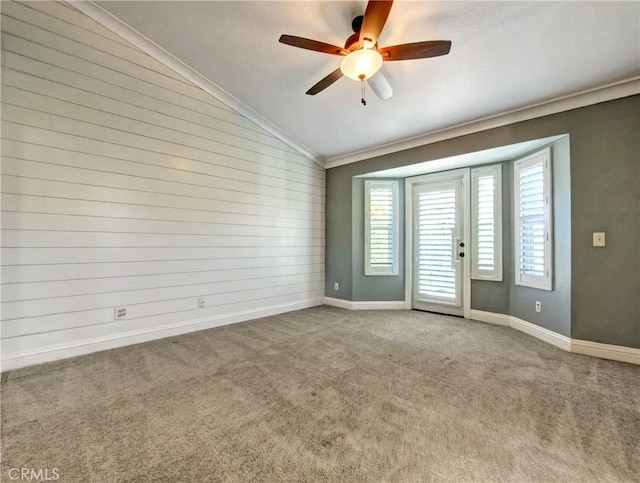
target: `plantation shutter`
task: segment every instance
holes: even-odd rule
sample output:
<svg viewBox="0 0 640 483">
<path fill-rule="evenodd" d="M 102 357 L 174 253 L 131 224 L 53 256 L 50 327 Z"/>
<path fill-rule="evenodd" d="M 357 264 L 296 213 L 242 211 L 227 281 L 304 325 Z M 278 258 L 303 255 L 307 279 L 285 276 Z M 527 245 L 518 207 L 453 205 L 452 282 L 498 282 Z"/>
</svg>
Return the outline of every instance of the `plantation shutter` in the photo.
<svg viewBox="0 0 640 483">
<path fill-rule="evenodd" d="M 397 274 L 398 257 L 397 253 L 398 237 L 398 212 L 397 203 L 398 183 L 394 181 L 367 181 L 365 185 L 366 198 L 365 202 L 366 212 L 366 252 L 365 275 L 392 275 Z"/>
<path fill-rule="evenodd" d="M 429 188 L 418 192 L 418 199 L 417 228 L 418 233 L 417 260 L 418 265 L 417 284 L 417 289 L 420 296 L 430 299 L 454 300 L 457 296 L 456 286 L 455 245 L 457 208 L 456 204 L 457 200 L 456 185 L 451 184 L 438 187 Z"/>
<path fill-rule="evenodd" d="M 502 220 L 501 199 L 501 165 L 472 169 L 472 208 L 473 212 L 472 225 L 472 278 L 487 280 L 502 280 L 502 246 L 501 241 L 502 233 L 501 224 Z"/>
<path fill-rule="evenodd" d="M 521 170 L 519 183 L 520 191 L 520 235 L 521 243 L 519 256 L 520 260 L 521 273 L 541 277 L 545 275 L 544 253 L 545 239 L 545 212 L 543 163 L 539 162 Z"/>
<path fill-rule="evenodd" d="M 495 239 L 494 234 L 495 230 L 494 207 L 494 199 L 495 181 L 492 175 L 479 177 L 478 182 L 478 266 L 479 270 L 493 271 L 495 268 Z"/>
<path fill-rule="evenodd" d="M 516 283 L 533 287 L 550 289 L 551 225 L 549 159 L 548 150 L 539 155 L 531 158 L 516 165 L 516 210 L 517 248 L 516 252 L 517 264 Z"/>
</svg>

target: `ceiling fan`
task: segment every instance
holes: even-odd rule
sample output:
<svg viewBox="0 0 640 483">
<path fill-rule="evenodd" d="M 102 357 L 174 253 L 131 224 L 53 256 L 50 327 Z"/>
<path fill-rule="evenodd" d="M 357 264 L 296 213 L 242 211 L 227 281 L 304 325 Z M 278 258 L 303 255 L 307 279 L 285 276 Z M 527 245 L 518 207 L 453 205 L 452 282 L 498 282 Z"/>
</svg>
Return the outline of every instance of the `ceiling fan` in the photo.
<svg viewBox="0 0 640 483">
<path fill-rule="evenodd" d="M 340 47 L 318 41 L 290 35 L 282 35 L 278 41 L 287 45 L 343 57 L 340 67 L 321 80 L 308 90 L 305 94 L 314 95 L 324 90 L 344 75 L 352 79 L 362 81 L 366 80 L 374 92 L 383 100 L 392 96 L 392 89 L 384 75 L 379 71 L 384 61 L 394 61 L 426 58 L 439 56 L 448 54 L 451 47 L 451 41 L 438 40 L 434 41 L 426 41 L 402 44 L 388 47 L 378 48 L 378 38 L 385 24 L 394 1 L 369 0 L 364 16 L 355 17 L 352 22 L 352 27 L 355 33 L 346 40 L 344 47 Z M 363 96 L 362 104 L 366 104 Z"/>
</svg>

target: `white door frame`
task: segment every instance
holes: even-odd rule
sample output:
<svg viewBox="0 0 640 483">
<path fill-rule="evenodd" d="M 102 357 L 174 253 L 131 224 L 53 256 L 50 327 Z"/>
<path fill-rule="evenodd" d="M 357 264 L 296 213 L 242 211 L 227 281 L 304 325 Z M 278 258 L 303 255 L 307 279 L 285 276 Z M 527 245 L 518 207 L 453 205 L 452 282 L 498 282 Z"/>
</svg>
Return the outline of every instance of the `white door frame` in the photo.
<svg viewBox="0 0 640 483">
<path fill-rule="evenodd" d="M 428 182 L 435 182 L 454 177 L 462 177 L 462 187 L 461 194 L 462 198 L 463 222 L 465 253 L 463 260 L 462 295 L 463 318 L 470 318 L 471 302 L 471 265 L 470 260 L 471 256 L 470 235 L 471 231 L 470 180 L 470 167 L 442 172 L 418 176 L 405 179 L 405 308 L 411 311 L 413 300 L 413 210 L 413 188 L 416 184 Z"/>
</svg>

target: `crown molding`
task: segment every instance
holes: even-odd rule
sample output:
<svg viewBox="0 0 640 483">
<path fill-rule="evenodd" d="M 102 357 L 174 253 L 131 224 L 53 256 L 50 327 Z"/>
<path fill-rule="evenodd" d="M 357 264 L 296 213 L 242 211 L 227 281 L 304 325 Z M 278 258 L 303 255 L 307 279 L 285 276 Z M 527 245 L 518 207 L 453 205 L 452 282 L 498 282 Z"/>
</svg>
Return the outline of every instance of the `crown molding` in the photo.
<svg viewBox="0 0 640 483">
<path fill-rule="evenodd" d="M 634 95 L 640 94 L 640 76 L 629 79 L 536 104 L 502 113 L 399 141 L 327 159 L 323 165 L 327 169 L 408 149 L 503 126 L 587 106 Z"/>
<path fill-rule="evenodd" d="M 323 158 L 312 150 L 285 132 L 225 90 L 217 85 L 126 23 L 90 0 L 67 0 L 70 5 L 108 29 L 112 31 L 158 61 L 182 76 L 206 92 L 219 100 L 301 154 L 324 168 Z"/>
</svg>

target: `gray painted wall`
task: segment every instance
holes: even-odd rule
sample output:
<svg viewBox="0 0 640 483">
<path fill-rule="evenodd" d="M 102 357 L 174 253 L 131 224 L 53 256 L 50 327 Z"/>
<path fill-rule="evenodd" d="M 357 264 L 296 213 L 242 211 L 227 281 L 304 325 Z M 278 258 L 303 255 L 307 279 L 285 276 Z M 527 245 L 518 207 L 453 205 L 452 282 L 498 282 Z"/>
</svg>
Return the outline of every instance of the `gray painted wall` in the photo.
<svg viewBox="0 0 640 483">
<path fill-rule="evenodd" d="M 557 211 L 555 227 L 557 236 L 571 238 L 571 246 L 556 246 L 556 260 L 571 260 L 571 270 L 561 269 L 556 279 L 557 290 L 571 293 L 570 302 L 561 307 L 544 298 L 532 298 L 544 291 L 529 289 L 534 292 L 510 291 L 509 306 L 514 315 L 574 338 L 640 348 L 640 95 L 564 112 L 419 147 L 327 170 L 327 237 L 326 272 L 327 288 L 336 279 L 347 289 L 339 294 L 327 289 L 327 295 L 354 300 L 352 212 L 337 216 L 340 208 L 347 212 L 352 205 L 352 177 L 376 171 L 562 134 L 570 134 L 571 154 L 570 191 L 556 193 L 556 205 L 571 199 L 570 208 Z M 606 231 L 607 248 L 591 247 L 591 234 L 595 231 Z M 543 316 L 535 319 L 526 309 L 533 300 L 543 300 Z M 553 173 L 561 179 L 570 177 L 568 169 Z M 497 301 L 484 310 L 498 310 L 503 302 Z M 511 266 L 505 266 L 505 277 L 511 277 Z M 477 309 L 483 306 L 477 301 L 483 292 L 477 292 L 476 297 Z M 573 283 L 566 275 L 572 273 Z M 556 147 L 562 157 L 563 149 Z M 511 247 L 510 239 L 504 246 Z M 477 290 L 492 290 L 484 287 Z"/>
<path fill-rule="evenodd" d="M 520 286 L 511 283 L 509 306 L 509 314 L 566 336 L 571 336 L 571 210 L 570 165 L 569 138 L 565 137 L 552 144 L 553 202 L 553 237 L 554 241 L 553 266 L 553 290 L 549 291 Z M 542 313 L 535 313 L 535 301 L 542 301 Z M 515 271 L 515 258 L 510 257 L 511 271 Z M 511 215 L 510 232 L 514 234 L 513 220 Z M 509 183 L 513 188 L 513 180 L 512 175 L 509 179 Z M 515 273 L 511 273 L 511 277 L 515 278 Z"/>
<path fill-rule="evenodd" d="M 364 264 L 365 260 L 364 245 L 364 178 L 352 178 L 352 237 L 353 271 L 352 275 L 353 287 L 353 300 L 364 301 L 391 301 L 404 300 L 404 293 L 405 287 L 404 280 L 405 276 L 404 255 L 404 220 L 405 216 L 404 195 L 404 181 L 400 179 L 398 194 L 400 202 L 399 211 L 399 228 L 400 232 L 399 245 L 399 275 L 369 276 L 364 275 Z"/>
<path fill-rule="evenodd" d="M 513 279 L 512 249 L 512 212 L 511 208 L 512 200 L 512 192 L 513 162 L 503 162 L 502 167 L 502 213 L 503 235 L 502 239 L 503 253 L 503 280 L 499 282 L 494 281 L 472 280 L 471 285 L 471 308 L 484 311 L 502 314 L 510 314 L 510 291 Z"/>
<path fill-rule="evenodd" d="M 325 276 L 325 296 L 349 300 L 353 300 L 352 289 L 352 248 L 353 244 L 352 235 L 352 180 L 351 175 L 344 175 L 334 170 L 327 170 L 326 175 L 326 184 L 325 231 L 326 235 L 325 248 L 325 273 L 331 276 Z M 334 285 L 337 281 L 340 286 L 339 290 L 334 290 Z"/>
<path fill-rule="evenodd" d="M 571 334 L 573 338 L 636 347 L 640 347 L 640 95 L 624 100 L 606 103 L 584 109 L 584 115 L 571 117 L 572 189 L 572 213 L 573 227 L 572 266 L 573 278 L 572 305 L 573 309 Z M 602 248 L 591 247 L 592 232 L 606 232 L 607 247 Z"/>
</svg>

